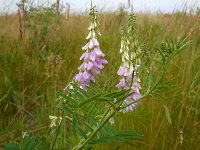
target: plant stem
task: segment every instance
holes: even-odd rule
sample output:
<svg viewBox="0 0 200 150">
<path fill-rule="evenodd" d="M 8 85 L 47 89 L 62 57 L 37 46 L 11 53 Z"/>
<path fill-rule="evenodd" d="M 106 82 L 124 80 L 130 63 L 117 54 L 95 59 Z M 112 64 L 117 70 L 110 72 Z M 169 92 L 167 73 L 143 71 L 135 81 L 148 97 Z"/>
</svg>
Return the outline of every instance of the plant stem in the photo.
<svg viewBox="0 0 200 150">
<path fill-rule="evenodd" d="M 63 119 L 64 115 L 64 110 L 62 110 L 62 116 L 61 114 L 62 118 L 61 121 L 58 127 L 58 128 L 55 139 L 54 140 L 53 144 L 51 148 L 51 150 L 53 150 L 54 147 L 57 140 L 57 139 L 60 129 Z"/>
<path fill-rule="evenodd" d="M 116 112 L 116 110 L 112 110 L 105 118 L 99 125 L 99 126 L 96 127 L 94 131 L 93 131 L 87 139 L 88 140 L 83 141 L 81 144 L 81 142 L 77 145 L 78 146 L 73 149 L 75 150 L 79 150 L 83 149 L 85 145 L 89 143 L 89 142 L 96 134 L 104 125 Z"/>
<path fill-rule="evenodd" d="M 81 141 L 75 148 L 74 146 L 74 150 L 80 150 L 84 148 L 84 146 L 88 144 L 89 142 L 97 133 L 104 125 L 113 115 L 115 115 L 116 112 L 118 112 L 118 110 L 111 110 L 111 112 L 107 114 L 108 115 L 104 117 L 106 118 L 103 117 L 101 121 L 100 122 L 100 123 L 89 136 L 87 139 L 88 140 Z M 138 99 L 131 103 L 125 105 L 120 108 L 121 109 L 125 108 L 130 105 L 131 105 L 139 101 L 153 92 L 153 91 L 158 85 L 164 76 L 166 72 L 166 70 L 165 68 L 161 76 L 157 82 L 156 83 L 151 90 L 150 90 L 144 95 Z"/>
<path fill-rule="evenodd" d="M 64 115 L 64 110 L 62 110 L 62 116 L 61 114 L 62 118 L 59 124 L 58 128 L 55 139 L 54 140 L 53 144 L 51 148 L 51 150 L 53 150 L 54 147 L 57 140 L 58 135 L 60 130 L 61 125 L 63 121 Z M 66 106 L 67 102 L 67 100 L 65 103 Z M 72 93 L 68 94 L 71 95 L 71 94 Z"/>
</svg>

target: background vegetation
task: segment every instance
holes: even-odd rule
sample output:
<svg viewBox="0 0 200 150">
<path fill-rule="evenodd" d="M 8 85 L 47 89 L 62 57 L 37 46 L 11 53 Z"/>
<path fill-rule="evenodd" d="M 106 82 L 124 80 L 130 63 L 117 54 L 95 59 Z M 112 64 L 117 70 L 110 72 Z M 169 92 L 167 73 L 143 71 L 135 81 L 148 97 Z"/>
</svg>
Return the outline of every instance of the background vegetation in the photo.
<svg viewBox="0 0 200 150">
<path fill-rule="evenodd" d="M 67 20 L 62 16 L 50 10 L 37 11 L 33 10 L 28 15 L 25 22 L 25 34 L 23 39 L 20 39 L 20 28 L 18 15 L 6 15 L 0 16 L 0 149 L 2 149 L 4 143 L 17 143 L 22 140 L 22 136 L 24 132 L 34 136 L 41 143 L 47 148 L 54 138 L 54 133 L 51 135 L 49 127 L 50 122 L 49 115 L 56 115 L 56 94 L 58 90 L 62 90 L 72 79 L 77 72 L 77 68 L 81 63 L 79 59 L 82 53 L 81 47 L 86 43 L 87 28 L 89 24 L 89 19 L 87 15 L 80 15 L 72 16 Z M 165 39 L 178 39 L 187 36 L 193 41 L 190 46 L 178 56 L 173 61 L 165 77 L 166 80 L 170 80 L 173 85 L 173 91 L 163 89 L 157 93 L 157 96 L 152 96 L 144 100 L 133 113 L 118 114 L 115 120 L 114 128 L 131 130 L 135 130 L 144 133 L 144 140 L 135 147 L 123 147 L 123 149 L 144 149 L 148 150 L 153 149 L 193 149 L 191 150 L 200 149 L 200 72 L 199 68 L 200 64 L 200 16 L 183 12 L 179 12 L 171 14 L 137 14 L 137 19 L 138 33 L 140 42 L 145 42 L 152 52 Z M 103 82 L 112 78 L 117 78 L 116 72 L 121 61 L 119 53 L 120 41 L 120 26 L 127 23 L 127 14 L 123 10 L 113 13 L 101 13 L 100 16 L 101 31 L 102 35 L 99 39 L 102 51 L 104 52 L 109 63 L 98 77 L 99 85 L 110 84 Z M 55 148 L 60 150 L 70 148 L 73 141 L 71 137 L 72 133 L 70 126 L 68 122 L 64 122 L 59 135 Z M 102 145 L 95 148 L 97 149 L 110 149 L 114 147 L 112 143 L 109 145 Z M 156 67 L 153 66 L 151 71 L 157 74 Z M 181 137 L 183 137 L 183 142 L 181 145 Z"/>
</svg>

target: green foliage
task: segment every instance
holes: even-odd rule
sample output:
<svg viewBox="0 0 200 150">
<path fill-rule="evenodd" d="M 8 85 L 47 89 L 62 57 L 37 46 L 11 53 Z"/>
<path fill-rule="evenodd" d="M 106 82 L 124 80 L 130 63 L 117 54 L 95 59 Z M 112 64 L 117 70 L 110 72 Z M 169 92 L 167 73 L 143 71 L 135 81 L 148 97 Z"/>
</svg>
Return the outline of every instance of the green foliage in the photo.
<svg viewBox="0 0 200 150">
<path fill-rule="evenodd" d="M 169 110 L 167 106 L 166 105 L 162 106 L 164 107 L 166 117 L 169 124 L 172 124 L 172 122 Z"/>
<path fill-rule="evenodd" d="M 129 141 L 130 140 L 142 140 L 144 139 L 140 136 L 144 135 L 138 132 L 132 131 L 125 131 L 119 132 L 115 131 L 115 135 L 114 133 L 111 137 L 111 135 L 109 135 L 113 133 L 107 133 L 109 134 L 106 136 L 100 137 L 97 139 L 93 140 L 90 142 L 88 143 L 91 144 L 107 144 L 111 142 L 115 142 L 124 143 L 128 144 L 132 146 L 136 146 L 135 145 L 131 143 L 134 143 Z"/>
<path fill-rule="evenodd" d="M 44 46 L 47 51 L 49 48 L 47 43 L 49 43 L 50 42 L 48 38 L 50 36 L 52 36 L 52 31 L 54 30 L 58 30 L 61 25 L 61 20 L 60 22 L 61 17 L 57 12 L 54 5 L 51 7 L 31 7 L 29 11 L 28 17 L 27 17 L 25 26 L 26 28 L 27 34 L 31 34 L 31 36 L 28 36 L 28 41 L 33 49 L 37 49 L 38 51 L 38 48 L 42 50 L 43 50 Z M 41 43 L 40 44 L 40 45 L 37 44 Z M 34 38 L 37 37 L 39 38 Z M 46 43 L 45 45 L 43 44 Z M 38 47 L 35 47 L 36 46 Z"/>
<path fill-rule="evenodd" d="M 143 64 L 145 67 L 148 73 L 150 72 L 150 67 L 152 62 L 151 57 L 151 52 L 150 54 L 151 51 L 146 48 L 148 47 L 144 44 L 140 47 L 141 49 L 141 62 L 143 62 Z"/>
<path fill-rule="evenodd" d="M 45 147 L 43 142 L 42 139 L 40 139 L 41 141 L 38 142 L 35 137 L 33 137 L 25 136 L 21 142 L 22 143 L 14 144 L 4 144 L 4 149 L 2 150 L 22 150 L 20 149 L 29 150 L 35 150 L 39 149 L 41 150 L 45 150 Z"/>
<path fill-rule="evenodd" d="M 20 149 L 19 145 L 15 144 L 5 144 L 4 149 L 5 150 L 20 150 Z"/>
<path fill-rule="evenodd" d="M 59 92 L 59 100 L 63 100 L 63 103 L 58 105 L 59 108 L 65 111 L 65 114 L 73 119 L 71 124 L 72 128 L 72 132 L 74 136 L 79 144 L 77 145 L 77 149 L 80 149 L 79 145 L 81 145 L 84 141 L 88 142 L 84 144 L 84 146 L 88 145 L 105 144 L 111 142 L 118 142 L 130 144 L 129 140 L 142 140 L 141 133 L 133 131 L 125 131 L 119 132 L 105 123 L 109 120 L 103 121 L 107 118 L 108 119 L 112 116 L 106 117 L 111 111 L 111 108 L 118 111 L 119 103 L 123 101 L 125 96 L 127 97 L 130 91 L 106 91 L 102 88 L 95 84 L 92 86 L 85 89 L 80 88 L 79 86 L 71 82 L 65 92 L 71 93 L 69 95 Z M 97 119 L 97 116 L 100 116 L 100 119 Z M 114 101 L 115 98 L 118 101 Z M 102 117 L 101 114 L 105 114 Z"/>
<path fill-rule="evenodd" d="M 188 47 L 189 43 L 190 45 L 190 40 L 188 43 L 187 38 L 186 38 L 182 40 L 177 41 L 179 42 L 170 41 L 170 42 L 166 40 L 167 41 L 163 42 L 158 50 L 162 58 L 163 62 L 165 65 L 169 63 L 175 55 L 179 54 L 179 53 L 187 47 Z"/>
</svg>

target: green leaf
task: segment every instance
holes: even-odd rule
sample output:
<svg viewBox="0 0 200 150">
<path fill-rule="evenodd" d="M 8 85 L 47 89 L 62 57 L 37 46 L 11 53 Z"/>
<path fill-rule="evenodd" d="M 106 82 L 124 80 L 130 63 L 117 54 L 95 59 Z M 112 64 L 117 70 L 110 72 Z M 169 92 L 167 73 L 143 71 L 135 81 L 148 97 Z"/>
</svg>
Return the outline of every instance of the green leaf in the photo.
<svg viewBox="0 0 200 150">
<path fill-rule="evenodd" d="M 57 106 L 57 107 L 63 110 L 68 113 L 72 114 L 73 116 L 74 113 L 71 109 L 66 106 L 66 104 L 60 104 L 58 105 Z"/>
<path fill-rule="evenodd" d="M 78 133 L 79 129 L 78 126 L 78 122 L 76 118 L 74 117 L 72 121 L 72 130 L 73 134 L 77 139 L 78 137 Z"/>
<path fill-rule="evenodd" d="M 129 91 L 123 90 L 122 91 L 112 92 L 113 93 L 109 93 L 105 96 L 112 98 L 111 99 L 117 98 L 128 93 L 129 93 Z"/>
<path fill-rule="evenodd" d="M 117 133 L 116 136 L 123 136 L 121 137 L 126 136 L 142 136 L 143 134 L 139 132 L 130 130 L 125 130 L 127 131 L 122 131 Z"/>
<path fill-rule="evenodd" d="M 112 136 L 105 136 L 99 139 L 92 140 L 92 141 L 88 143 L 90 144 L 106 144 L 110 142 L 124 142 L 124 140 L 118 137 Z"/>
<path fill-rule="evenodd" d="M 94 96 L 92 96 L 92 97 L 87 99 L 83 101 L 79 104 L 79 107 L 81 107 L 87 104 L 92 101 L 94 101 L 102 95 L 103 94 L 98 94 Z"/>
<path fill-rule="evenodd" d="M 143 141 L 145 139 L 143 138 L 139 137 L 141 138 L 137 137 L 125 136 L 123 136 L 123 139 L 128 140 L 132 140 Z"/>
<path fill-rule="evenodd" d="M 84 139 L 87 140 L 87 136 L 85 132 L 80 128 L 79 127 L 79 132 Z"/>
<path fill-rule="evenodd" d="M 23 148 L 21 149 L 28 150 L 35 150 L 37 145 L 36 144 L 36 139 L 33 137 L 29 137 L 25 136 L 22 142 L 22 144 Z M 20 148 L 19 144 L 5 144 L 4 146 L 4 150 L 20 150 Z"/>
<path fill-rule="evenodd" d="M 102 95 L 105 97 L 115 97 L 115 95 L 121 93 L 121 91 L 115 91 Z M 123 92 L 126 90 L 122 91 Z"/>
<path fill-rule="evenodd" d="M 87 113 L 89 117 L 93 112 L 94 112 L 96 104 L 98 103 L 94 102 L 92 103 L 94 104 L 89 105 L 90 107 L 88 112 Z"/>
<path fill-rule="evenodd" d="M 4 80 L 4 84 L 7 90 L 10 90 L 8 89 L 12 88 L 12 84 L 7 75 L 5 75 Z"/>
<path fill-rule="evenodd" d="M 10 143 L 4 145 L 4 149 L 2 150 L 20 150 L 20 148 L 18 144 L 8 144 Z"/>
<path fill-rule="evenodd" d="M 118 133 L 118 132 L 110 126 L 108 125 L 104 125 L 103 129 L 108 133 L 106 134 L 112 135 L 110 134 L 115 135 Z"/>
<path fill-rule="evenodd" d="M 86 145 L 84 149 L 87 150 L 93 150 L 93 147 L 90 145 Z"/>
<path fill-rule="evenodd" d="M 177 47 L 176 45 L 177 49 L 177 50 L 175 54 L 176 55 L 186 48 L 187 47 L 188 47 L 191 42 L 192 41 L 187 41 L 187 38 L 184 39 L 179 41 Z"/>
<path fill-rule="evenodd" d="M 95 130 L 83 120 L 81 120 L 80 123 L 84 125 L 86 129 L 90 131 L 91 132 L 93 132 Z"/>
<path fill-rule="evenodd" d="M 162 58 L 162 59 L 165 64 L 166 60 L 165 57 L 162 52 L 161 49 L 157 48 L 159 49 L 157 49 Z"/>
<path fill-rule="evenodd" d="M 117 101 L 115 103 L 122 101 L 128 97 L 129 95 L 130 97 L 130 93 L 127 93 L 125 94 L 120 97 L 116 97 Z"/>
<path fill-rule="evenodd" d="M 147 75 L 148 86 L 147 89 L 150 90 L 153 84 L 154 84 L 153 79 L 150 73 Z"/>
<path fill-rule="evenodd" d="M 169 110 L 167 106 L 166 105 L 162 105 L 164 106 L 165 114 L 167 118 L 168 123 L 171 124 L 172 124 L 172 122 Z"/>
<path fill-rule="evenodd" d="M 85 90 L 79 87 L 75 84 L 71 83 L 71 84 L 75 90 L 76 90 L 83 94 L 84 96 L 89 97 L 90 97 L 90 94 Z"/>
<path fill-rule="evenodd" d="M 91 95 L 96 95 L 97 93 L 101 93 L 103 92 L 96 90 L 98 91 L 95 90 L 91 87 L 87 87 L 87 92 Z"/>
<path fill-rule="evenodd" d="M 97 83 L 93 82 L 92 83 L 91 87 L 88 88 L 91 88 L 97 92 L 100 93 L 104 93 L 104 90 L 100 88 L 100 87 Z"/>
<path fill-rule="evenodd" d="M 89 119 L 91 123 L 95 126 L 99 125 L 98 124 L 96 120 L 94 120 L 96 119 L 91 116 L 89 116 Z"/>
<path fill-rule="evenodd" d="M 75 89 L 69 89 L 69 92 L 74 96 L 81 101 L 83 101 L 85 98 L 80 92 Z"/>
<path fill-rule="evenodd" d="M 59 96 L 63 97 L 66 101 L 67 101 L 73 106 L 77 108 L 79 104 L 78 103 L 76 100 L 69 96 L 61 92 L 58 92 Z"/>
<path fill-rule="evenodd" d="M 134 147 L 135 146 L 137 145 L 132 143 L 133 142 L 124 141 L 124 143 L 130 145 Z"/>
<path fill-rule="evenodd" d="M 23 146 L 25 150 L 35 150 L 36 146 L 35 138 L 25 137 L 23 140 Z"/>
<path fill-rule="evenodd" d="M 109 102 L 107 101 L 112 102 L 115 100 L 105 97 L 99 97 L 95 100 L 100 101 L 106 101 Z"/>
</svg>

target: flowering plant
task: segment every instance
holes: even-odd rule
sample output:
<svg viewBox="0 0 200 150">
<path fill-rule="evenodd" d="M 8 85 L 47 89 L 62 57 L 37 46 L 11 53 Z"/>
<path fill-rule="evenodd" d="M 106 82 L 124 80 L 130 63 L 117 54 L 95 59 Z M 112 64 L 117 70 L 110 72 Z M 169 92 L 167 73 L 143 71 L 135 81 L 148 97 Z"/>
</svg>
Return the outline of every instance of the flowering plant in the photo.
<svg viewBox="0 0 200 150">
<path fill-rule="evenodd" d="M 104 68 L 104 64 L 106 64 L 109 62 L 103 58 L 105 55 L 101 50 L 99 46 L 99 43 L 97 39 L 97 35 L 101 35 L 98 27 L 99 25 L 99 23 L 97 19 L 97 12 L 95 9 L 95 7 L 91 8 L 90 17 L 91 15 L 91 23 L 88 29 L 89 31 L 89 33 L 86 39 L 90 41 L 81 49 L 85 51 L 82 55 L 80 59 L 80 60 L 84 60 L 83 64 L 77 69 L 80 71 L 74 78 L 75 81 L 79 83 L 81 88 L 84 88 L 85 86 L 89 86 L 91 81 L 95 82 L 95 80 L 94 76 L 100 73 L 100 70 Z"/>
<path fill-rule="evenodd" d="M 157 49 L 156 53 L 161 55 L 158 59 L 161 65 L 162 72 L 158 80 L 156 81 L 152 79 L 151 66 L 152 57 L 149 53 L 146 47 L 142 44 L 140 46 L 136 32 L 136 19 L 133 13 L 129 15 L 128 26 L 122 29 L 121 36 L 121 47 L 120 52 L 122 56 L 122 62 L 117 73 L 120 77 L 120 81 L 116 86 L 117 88 L 106 89 L 98 85 L 95 81 L 95 75 L 99 74 L 101 69 L 109 62 L 104 59 L 105 54 L 100 50 L 97 35 L 101 35 L 98 28 L 99 23 L 97 19 L 97 12 L 93 6 L 90 13 L 91 17 L 91 23 L 89 27 L 89 33 L 87 37 L 88 43 L 82 48 L 84 52 L 80 59 L 83 60 L 83 64 L 78 68 L 79 72 L 74 78 L 73 82 L 69 83 L 64 92 L 59 92 L 59 98 L 60 102 L 57 107 L 62 110 L 62 117 L 50 117 L 54 122 L 50 123 L 53 127 L 57 126 L 57 133 L 51 149 L 54 147 L 59 131 L 63 119 L 66 118 L 70 121 L 75 143 L 74 150 L 86 149 L 90 149 L 97 144 L 103 144 L 111 142 L 118 142 L 132 145 L 130 140 L 142 140 L 142 133 L 134 131 L 118 131 L 108 124 L 110 120 L 111 125 L 115 124 L 114 118 L 116 114 L 120 113 L 121 111 L 126 112 L 133 111 L 140 102 L 140 101 L 148 96 L 161 87 L 166 86 L 167 82 L 161 82 L 166 72 L 168 66 L 173 57 L 184 49 L 189 43 L 185 39 L 180 41 L 176 44 L 173 42 L 165 42 L 159 47 Z M 141 69 L 146 79 L 143 79 L 144 87 L 141 95 L 140 74 L 139 75 Z M 146 65 L 147 71 L 143 69 Z"/>
</svg>

